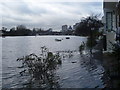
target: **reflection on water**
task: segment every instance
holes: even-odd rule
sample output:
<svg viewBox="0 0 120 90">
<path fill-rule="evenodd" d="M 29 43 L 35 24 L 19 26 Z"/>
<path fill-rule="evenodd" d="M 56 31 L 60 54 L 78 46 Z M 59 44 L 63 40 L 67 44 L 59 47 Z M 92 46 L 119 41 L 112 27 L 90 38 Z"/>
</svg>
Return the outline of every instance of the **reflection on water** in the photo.
<svg viewBox="0 0 120 90">
<path fill-rule="evenodd" d="M 101 65 L 99 61 L 93 59 L 91 62 L 91 59 L 89 57 L 83 56 L 81 57 L 79 53 L 75 52 L 77 53 L 74 53 L 73 57 L 69 59 L 67 59 L 63 61 L 64 63 L 62 64 L 62 68 L 59 69 L 58 72 L 61 77 L 60 84 L 61 87 L 63 88 L 67 87 L 71 88 L 75 87 L 76 88 L 103 88 L 104 86 L 104 81 L 103 83 L 102 78 L 104 73 L 104 69 Z M 63 74 L 64 73 L 66 74 Z"/>
<path fill-rule="evenodd" d="M 48 81 L 50 81 L 51 82 L 50 87 L 53 87 L 53 83 L 55 87 L 68 88 L 99 88 L 104 87 L 104 82 L 102 78 L 104 76 L 103 71 L 104 73 L 104 69 L 101 65 L 98 60 L 95 60 L 95 59 L 91 61 L 89 60 L 89 56 L 87 57 L 86 55 L 81 57 L 81 56 L 79 53 L 79 47 L 81 43 L 81 42 L 86 41 L 86 38 L 82 37 L 72 36 L 70 36 L 70 39 L 66 39 L 66 36 L 38 36 L 36 37 L 7 37 L 2 39 L 3 43 L 2 46 L 2 58 L 3 62 L 2 63 L 3 67 L 2 72 L 3 70 L 2 76 L 3 74 L 2 78 L 3 82 L 2 81 L 3 88 L 20 88 L 28 86 L 28 87 L 32 87 L 31 85 L 35 86 L 33 87 L 37 87 L 39 86 L 39 82 L 38 78 L 35 82 L 36 83 L 31 82 L 30 76 L 27 74 L 26 74 L 22 76 L 18 73 L 22 70 L 25 70 L 22 68 L 17 68 L 20 67 L 22 63 L 21 62 L 17 62 L 16 59 L 30 54 L 33 53 L 37 54 L 35 55 L 40 55 L 40 47 L 45 46 L 52 52 L 55 53 L 59 53 L 62 58 L 62 62 L 61 66 L 57 69 L 52 72 L 51 71 L 51 76 Z M 56 38 L 62 38 L 62 41 L 58 42 L 55 41 Z M 42 87 L 46 87 L 44 83 Z"/>
</svg>

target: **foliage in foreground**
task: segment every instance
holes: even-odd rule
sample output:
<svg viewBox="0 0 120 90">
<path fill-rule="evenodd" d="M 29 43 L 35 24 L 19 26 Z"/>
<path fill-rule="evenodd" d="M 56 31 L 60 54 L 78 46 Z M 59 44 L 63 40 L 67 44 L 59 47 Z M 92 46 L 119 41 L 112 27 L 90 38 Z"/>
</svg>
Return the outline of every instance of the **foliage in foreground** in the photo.
<svg viewBox="0 0 120 90">
<path fill-rule="evenodd" d="M 111 80 L 113 81 L 113 86 L 119 88 L 120 86 L 120 43 L 114 43 L 114 44 L 110 42 L 112 46 L 111 50 L 112 48 L 112 51 L 109 55 L 113 58 L 114 58 L 112 62 L 112 68 L 111 66 L 109 71 L 111 72 L 109 72 Z"/>
<path fill-rule="evenodd" d="M 115 58 L 116 60 L 120 61 L 120 44 L 112 44 L 111 42 L 112 46 L 112 52 L 113 50 L 112 54 Z"/>
<path fill-rule="evenodd" d="M 33 83 L 31 84 L 38 82 L 38 83 L 34 85 L 37 85 L 38 84 L 37 88 L 38 87 L 48 87 L 53 88 L 57 87 L 57 84 L 54 71 L 56 70 L 58 66 L 62 63 L 61 60 L 59 53 L 55 54 L 54 55 L 51 51 L 50 53 L 49 50 L 45 47 L 41 47 L 41 52 L 43 53 L 39 55 L 41 56 L 37 56 L 36 54 L 31 54 L 18 59 L 16 60 L 18 61 L 22 61 L 22 65 L 21 67 L 25 69 L 21 72 L 20 73 L 22 76 L 24 73 L 28 73 L 29 74 L 31 78 L 30 83 Z"/>
<path fill-rule="evenodd" d="M 79 51 L 81 55 L 82 53 L 82 51 L 85 50 L 85 43 L 83 41 L 82 43 L 79 47 Z"/>
<path fill-rule="evenodd" d="M 87 39 L 87 43 L 86 43 L 88 48 L 92 48 L 97 44 L 96 39 L 97 38 L 92 38 L 91 40 L 91 37 L 88 37 Z"/>
</svg>

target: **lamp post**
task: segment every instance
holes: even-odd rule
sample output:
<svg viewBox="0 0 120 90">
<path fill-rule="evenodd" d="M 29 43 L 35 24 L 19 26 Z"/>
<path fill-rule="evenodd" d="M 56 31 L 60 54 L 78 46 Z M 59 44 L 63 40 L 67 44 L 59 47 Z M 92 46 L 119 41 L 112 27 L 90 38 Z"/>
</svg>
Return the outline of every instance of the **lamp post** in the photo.
<svg viewBox="0 0 120 90">
<path fill-rule="evenodd" d="M 91 20 L 88 20 L 88 22 L 87 26 L 89 27 L 90 31 L 90 52 L 92 55 L 92 51 L 93 41 L 92 43 L 93 38 L 92 31 L 95 29 L 92 27 L 91 26 L 92 23 Z"/>
<path fill-rule="evenodd" d="M 90 28 L 90 32 L 91 40 L 91 46 L 90 51 L 92 55 L 92 50 L 93 44 L 92 39 L 93 41 L 93 37 L 92 33 L 93 35 L 92 30 L 93 32 L 94 28 Z"/>
</svg>

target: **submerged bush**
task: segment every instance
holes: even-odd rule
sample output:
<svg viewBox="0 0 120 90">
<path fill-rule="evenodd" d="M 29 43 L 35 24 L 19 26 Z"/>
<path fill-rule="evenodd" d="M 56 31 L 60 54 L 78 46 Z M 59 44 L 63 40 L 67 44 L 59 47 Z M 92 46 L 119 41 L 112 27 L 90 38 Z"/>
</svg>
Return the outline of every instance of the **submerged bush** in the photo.
<svg viewBox="0 0 120 90">
<path fill-rule="evenodd" d="M 110 56 L 112 56 L 114 58 L 112 64 L 113 62 L 113 66 L 112 69 L 113 67 L 112 73 L 116 73 L 114 75 L 115 77 L 120 76 L 120 44 L 118 43 L 113 44 L 113 43 L 110 42 L 112 46 L 112 49 L 111 47 L 112 53 L 111 51 Z"/>
<path fill-rule="evenodd" d="M 112 54 L 118 62 L 119 60 L 120 62 L 120 44 L 115 44 L 111 43 L 112 45 Z"/>
<path fill-rule="evenodd" d="M 42 85 L 49 86 L 51 88 L 56 87 L 58 86 L 53 86 L 57 83 L 54 77 L 55 72 L 54 74 L 54 72 L 62 62 L 60 57 L 59 53 L 53 54 L 52 52 L 48 52 L 50 51 L 45 47 L 41 47 L 41 52 L 42 52 L 39 57 L 38 55 L 37 55 L 33 53 L 33 54 L 28 55 L 21 58 L 18 58 L 17 61 L 22 61 L 22 65 L 21 67 L 25 69 L 19 73 L 22 75 L 24 75 L 24 73 L 28 73 L 31 77 L 31 82 L 33 83 L 38 82 L 39 84 L 38 88 L 39 87 L 42 87 Z"/>
<path fill-rule="evenodd" d="M 88 48 L 92 48 L 97 44 L 96 39 L 97 38 L 92 38 L 91 40 L 91 37 L 88 37 L 87 42 L 87 46 Z"/>
<path fill-rule="evenodd" d="M 82 52 L 85 48 L 85 43 L 84 42 L 79 46 L 79 51 L 81 55 L 82 53 Z"/>
</svg>

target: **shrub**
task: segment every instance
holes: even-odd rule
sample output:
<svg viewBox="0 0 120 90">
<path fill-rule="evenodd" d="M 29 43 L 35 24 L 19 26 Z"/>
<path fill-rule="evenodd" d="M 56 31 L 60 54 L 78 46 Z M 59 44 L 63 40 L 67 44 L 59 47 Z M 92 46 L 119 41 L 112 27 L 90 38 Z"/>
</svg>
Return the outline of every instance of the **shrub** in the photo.
<svg viewBox="0 0 120 90">
<path fill-rule="evenodd" d="M 84 42 L 79 46 L 79 51 L 81 55 L 82 53 L 82 52 L 85 48 L 85 43 Z"/>
<path fill-rule="evenodd" d="M 60 65 L 62 63 L 61 60 L 59 53 L 53 54 L 52 52 L 48 52 L 50 51 L 45 47 L 41 47 L 42 54 L 41 52 L 40 56 L 35 55 L 37 54 L 32 54 L 25 56 L 21 58 L 18 58 L 17 61 L 22 61 L 22 65 L 21 67 L 25 69 L 19 73 L 22 75 L 25 73 L 28 73 L 31 77 L 31 81 L 32 83 L 36 82 L 36 80 L 38 81 L 39 85 L 39 87 L 42 87 L 43 84 L 50 87 L 51 88 L 55 87 L 54 85 L 56 84 L 54 76 L 54 70 L 56 70 L 59 64 Z"/>
<path fill-rule="evenodd" d="M 96 45 L 97 41 L 96 43 L 96 38 L 92 38 L 91 40 L 91 37 L 88 37 L 87 42 L 87 46 L 88 48 L 92 48 Z"/>
<path fill-rule="evenodd" d="M 112 45 L 112 52 L 113 50 L 112 54 L 115 58 L 115 59 L 119 61 L 120 59 L 120 44 L 115 44 L 111 43 Z"/>
</svg>

